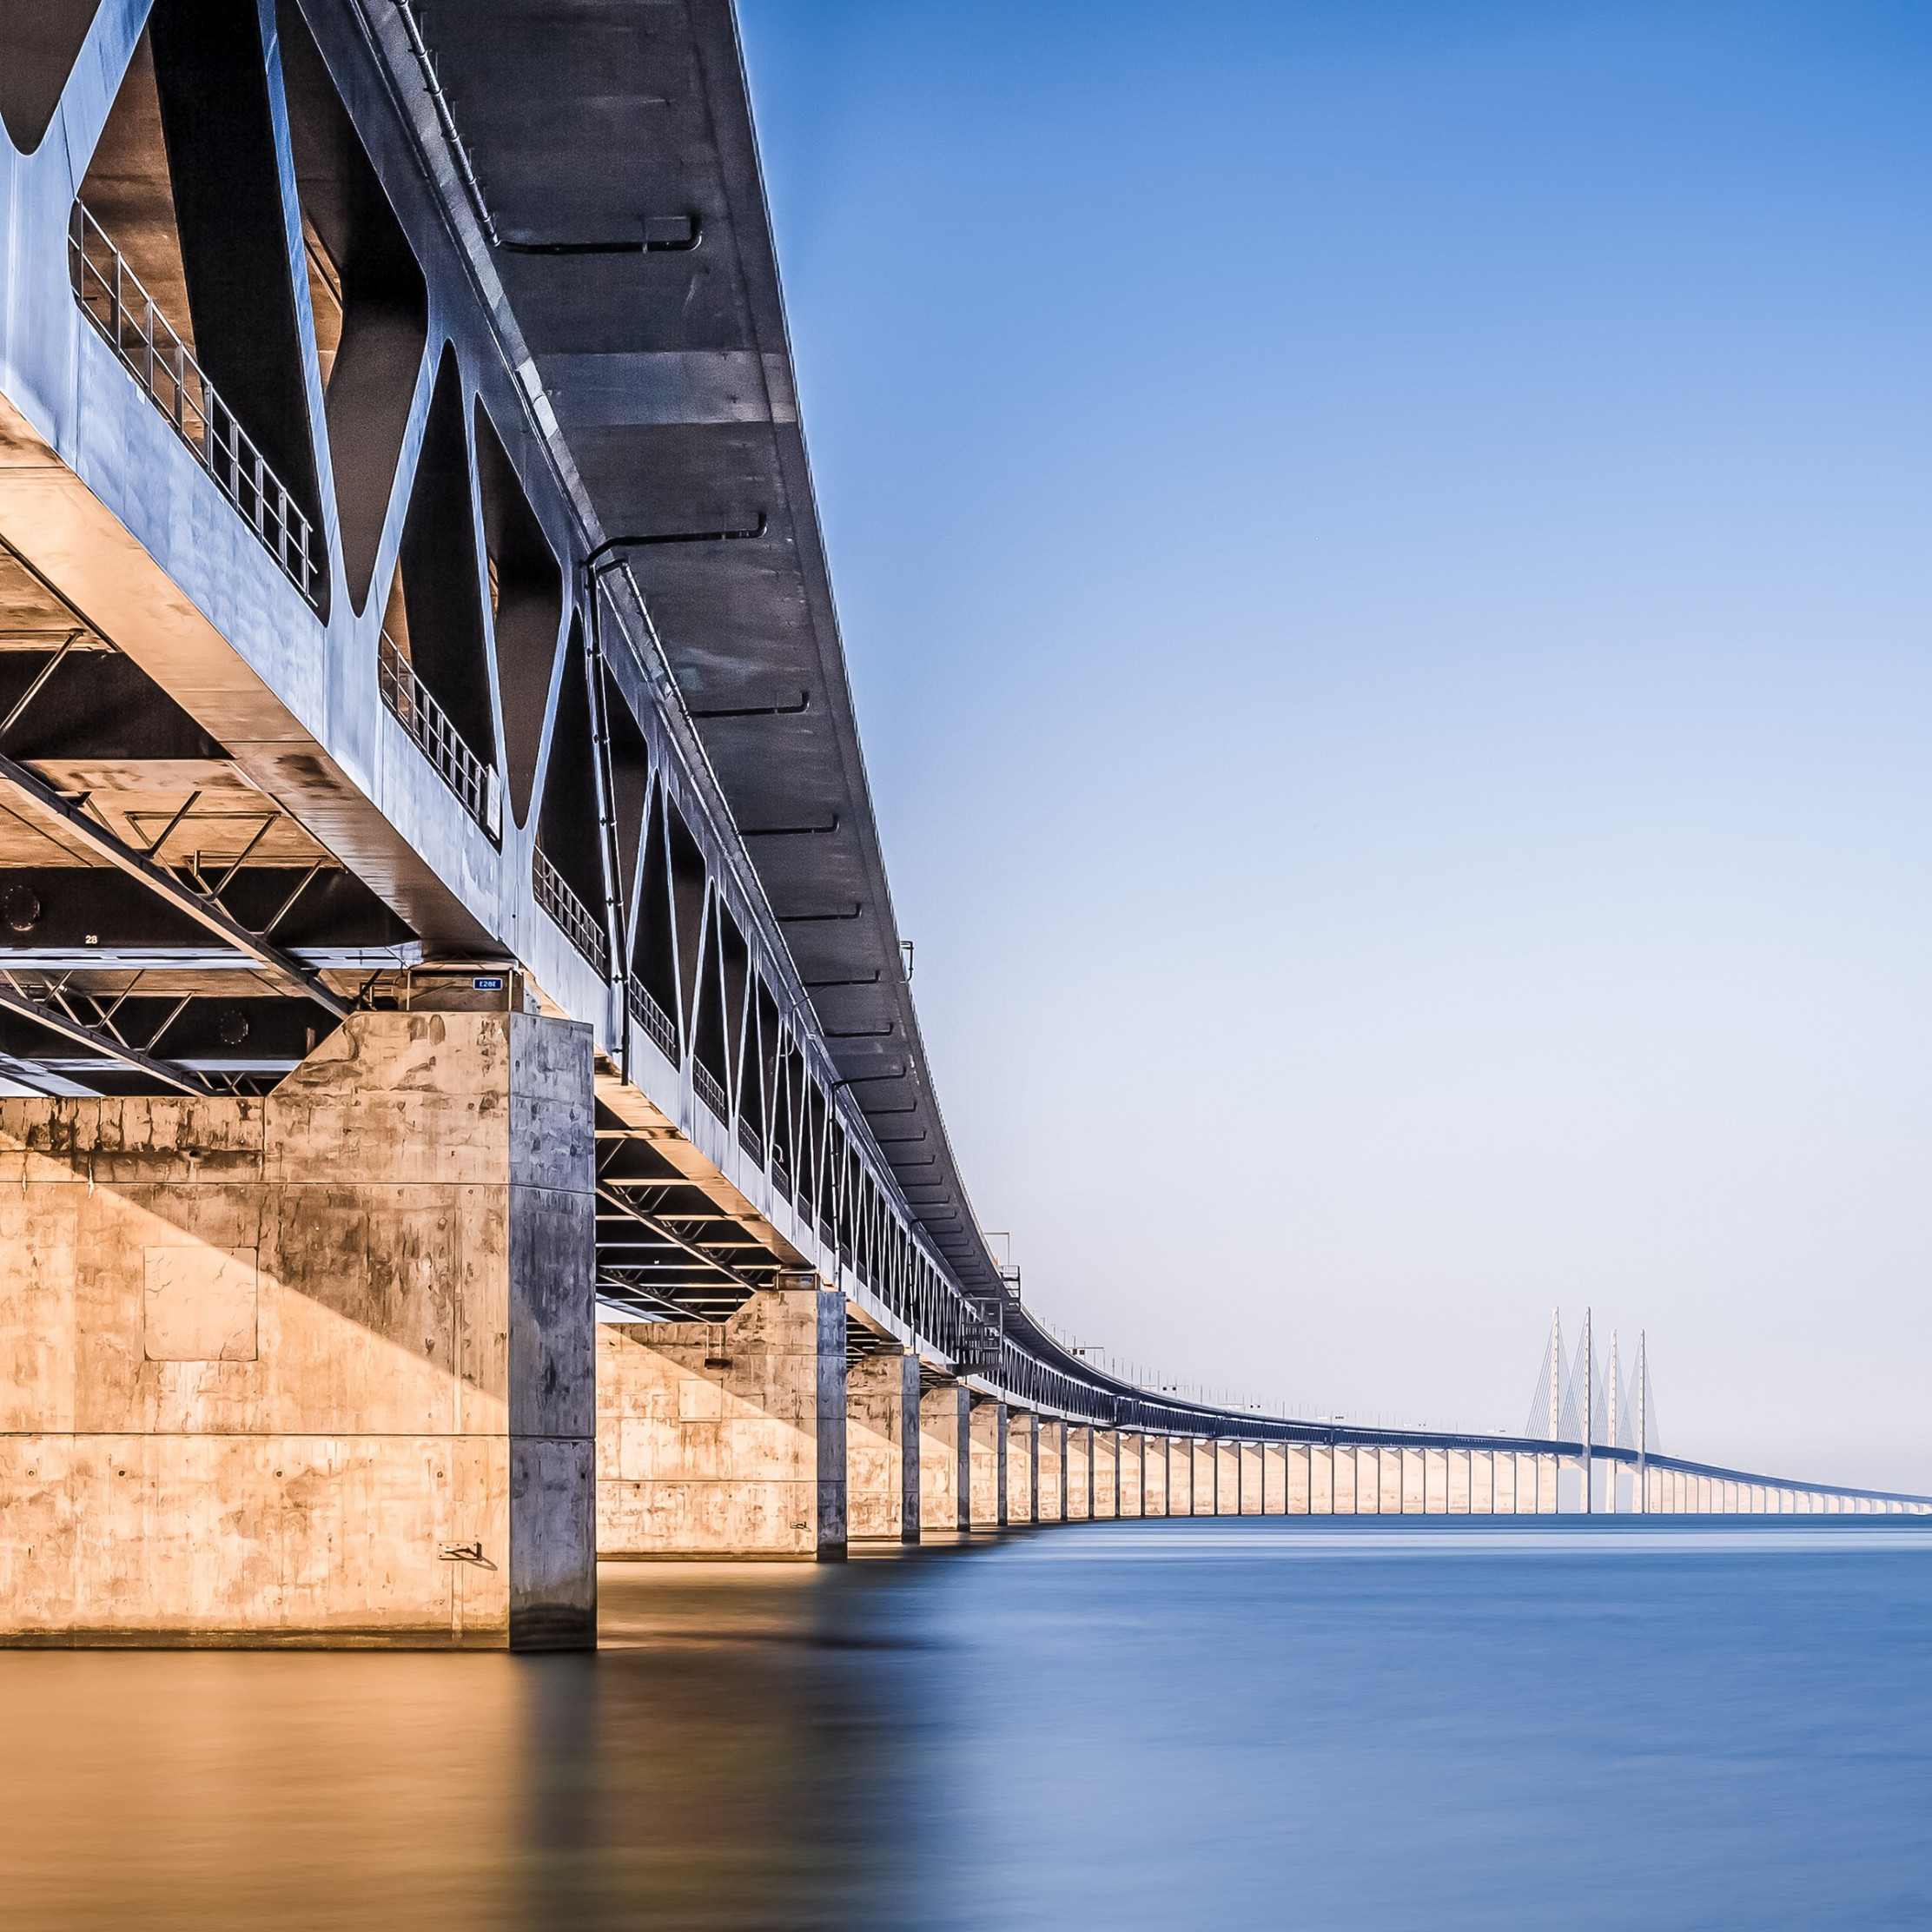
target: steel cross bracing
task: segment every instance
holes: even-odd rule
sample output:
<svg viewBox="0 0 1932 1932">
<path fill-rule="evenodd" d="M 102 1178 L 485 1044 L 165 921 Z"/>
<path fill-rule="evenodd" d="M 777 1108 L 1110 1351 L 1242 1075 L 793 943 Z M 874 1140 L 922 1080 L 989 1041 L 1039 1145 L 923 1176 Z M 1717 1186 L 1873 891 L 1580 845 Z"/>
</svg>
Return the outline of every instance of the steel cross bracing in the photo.
<svg viewBox="0 0 1932 1932">
<path fill-rule="evenodd" d="M 1379 1439 L 1171 1399 L 1102 1373 L 1034 1321 L 981 1234 L 934 1095 L 879 847 L 812 495 L 742 61 L 729 0 L 404 6 L 396 0 L 63 1 L 35 25 L 0 21 L 0 1069 L 53 1091 L 229 1090 L 274 1083 L 356 1005 L 531 1002 L 590 1023 L 598 1039 L 599 1290 L 638 1314 L 717 1317 L 784 1274 L 806 1269 L 844 1289 L 857 1322 L 983 1392 L 1083 1422 L 1245 1440 Z"/>
</svg>

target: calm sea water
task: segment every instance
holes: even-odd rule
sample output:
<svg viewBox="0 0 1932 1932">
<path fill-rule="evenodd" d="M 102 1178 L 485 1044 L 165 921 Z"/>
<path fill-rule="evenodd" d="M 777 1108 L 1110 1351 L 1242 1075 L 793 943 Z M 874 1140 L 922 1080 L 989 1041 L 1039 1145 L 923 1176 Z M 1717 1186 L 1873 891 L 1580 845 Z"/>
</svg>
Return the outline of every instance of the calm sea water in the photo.
<svg viewBox="0 0 1932 1932">
<path fill-rule="evenodd" d="M 1932 1533 L 1915 1525 L 1333 1523 L 1246 1520 L 1086 1525 L 845 1567 L 633 1565 L 603 1571 L 605 1647 L 593 1657 L 313 1653 L 0 1653 L 0 1922 L 10 1929 L 80 1927 L 854 1929 L 1320 1928 L 1344 1932 L 1932 1927 Z"/>
</svg>

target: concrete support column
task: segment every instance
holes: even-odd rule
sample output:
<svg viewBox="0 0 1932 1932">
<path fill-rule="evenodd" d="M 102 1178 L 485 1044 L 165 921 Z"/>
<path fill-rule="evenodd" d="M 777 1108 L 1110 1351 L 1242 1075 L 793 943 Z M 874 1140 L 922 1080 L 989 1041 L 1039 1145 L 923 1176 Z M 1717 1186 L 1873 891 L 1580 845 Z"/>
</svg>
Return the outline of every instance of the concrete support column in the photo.
<svg viewBox="0 0 1932 1932">
<path fill-rule="evenodd" d="M 1144 1470 L 1148 1440 L 1142 1433 L 1121 1432 L 1117 1438 L 1119 1447 L 1118 1513 L 1121 1518 L 1139 1519 L 1144 1513 Z"/>
<path fill-rule="evenodd" d="M 1490 1452 L 1489 1456 L 1491 1491 L 1490 1499 L 1490 1512 L 1498 1515 L 1513 1515 L 1517 1508 L 1516 1483 L 1516 1455 L 1511 1452 Z"/>
<path fill-rule="evenodd" d="M 1553 1454 L 1539 1454 L 1533 1459 L 1536 1464 L 1535 1512 L 1540 1514 L 1557 1514 L 1558 1506 L 1559 1459 Z"/>
<path fill-rule="evenodd" d="M 1284 1513 L 1299 1515 L 1309 1513 L 1311 1509 L 1311 1446 L 1307 1445 L 1287 1445 L 1283 1455 L 1285 1493 Z"/>
<path fill-rule="evenodd" d="M 1336 1497 L 1336 1472 L 1337 1452 L 1331 1445 L 1311 1446 L 1309 1455 L 1309 1514 L 1313 1515 L 1333 1515 L 1340 1511 Z"/>
<path fill-rule="evenodd" d="M 1143 1518 L 1164 1518 L 1170 1513 L 1170 1438 L 1161 1435 L 1143 1438 Z"/>
<path fill-rule="evenodd" d="M 1214 1446 L 1215 1473 L 1215 1514 L 1220 1515 L 1238 1515 L 1245 1512 L 1247 1502 L 1244 1484 L 1247 1474 L 1242 1445 L 1235 1440 L 1217 1439 Z"/>
<path fill-rule="evenodd" d="M 1007 1404 L 996 1399 L 979 1397 L 972 1400 L 970 1420 L 970 1521 L 976 1528 L 1004 1527 L 1009 1520 L 1008 1485 L 1009 1419 Z"/>
<path fill-rule="evenodd" d="M 1093 1512 L 1095 1443 L 1093 1429 L 1085 1426 L 1071 1426 L 1066 1429 L 1065 1519 L 1070 1521 L 1091 1520 Z"/>
<path fill-rule="evenodd" d="M 1190 1453 L 1192 1488 L 1190 1513 L 1195 1516 L 1211 1516 L 1218 1512 L 1218 1459 L 1215 1442 L 1211 1439 L 1202 1439 L 1192 1442 Z"/>
<path fill-rule="evenodd" d="M 840 1295 L 811 1287 L 756 1293 L 726 1323 L 602 1324 L 598 1327 L 598 1552 L 605 1558 L 683 1556 L 843 1557 L 847 1540 L 845 1303 Z"/>
<path fill-rule="evenodd" d="M 1422 1448 L 1403 1447 L 1395 1452 L 1400 1472 L 1400 1511 L 1406 1514 L 1439 1513 L 1446 1492 L 1443 1470 L 1439 1452 Z"/>
<path fill-rule="evenodd" d="M 1013 1525 L 1031 1525 L 1039 1519 L 1040 1493 L 1039 1443 L 1040 1418 L 1031 1411 L 1013 1411 L 1009 1413 L 1007 1455 L 1007 1522 Z"/>
<path fill-rule="evenodd" d="M 1331 1452 L 1333 1479 L 1333 1514 L 1352 1516 L 1357 1514 L 1358 1476 L 1357 1449 L 1350 1444 L 1333 1446 Z"/>
<path fill-rule="evenodd" d="M 1190 1517 L 1195 1513 L 1195 1445 L 1192 1439 L 1177 1437 L 1168 1439 L 1168 1514 L 1172 1517 Z"/>
<path fill-rule="evenodd" d="M 1095 1432 L 1093 1513 L 1096 1520 L 1114 1520 L 1121 1517 L 1121 1439 L 1119 1430 Z"/>
<path fill-rule="evenodd" d="M 1472 1495 L 1472 1452 L 1466 1449 L 1452 1449 L 1446 1452 L 1447 1469 L 1446 1512 L 1451 1514 L 1468 1515 L 1473 1508 Z"/>
<path fill-rule="evenodd" d="M 1038 1424 L 1035 1439 L 1035 1521 L 1059 1525 L 1067 1521 L 1067 1424 L 1062 1419 L 1042 1419 Z"/>
<path fill-rule="evenodd" d="M 920 1533 L 919 1413 L 919 1368 L 916 1356 L 893 1352 L 867 1355 L 849 1366 L 847 1385 L 848 1534 L 854 1539 L 918 1541 Z"/>
<path fill-rule="evenodd" d="M 918 1403 L 919 1531 L 922 1537 L 957 1532 L 971 1526 L 971 1399 L 964 1385 L 950 1382 L 921 1394 Z"/>
<path fill-rule="evenodd" d="M 1381 1514 L 1399 1514 L 1403 1512 L 1406 1455 L 1399 1449 L 1384 1448 L 1378 1452 L 1380 1479 L 1379 1506 Z"/>
<path fill-rule="evenodd" d="M 1271 1442 L 1262 1445 L 1262 1514 L 1280 1515 L 1287 1513 L 1288 1449 L 1285 1443 Z"/>
<path fill-rule="evenodd" d="M 0 1634 L 66 1641 L 400 1642 L 538 1649 L 594 1644 L 593 1128 L 591 1029 L 562 1021 L 505 1013 L 355 1014 L 267 1097 L 0 1099 Z"/>
</svg>

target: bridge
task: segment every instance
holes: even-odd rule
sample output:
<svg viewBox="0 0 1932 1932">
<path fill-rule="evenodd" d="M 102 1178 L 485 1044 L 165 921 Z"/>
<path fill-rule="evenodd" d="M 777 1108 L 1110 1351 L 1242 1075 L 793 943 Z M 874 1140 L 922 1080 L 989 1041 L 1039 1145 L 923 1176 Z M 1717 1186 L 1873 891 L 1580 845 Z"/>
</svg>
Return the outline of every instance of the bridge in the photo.
<svg viewBox="0 0 1932 1932">
<path fill-rule="evenodd" d="M 1668 1511 L 1924 1512 L 1928 1499 L 1771 1479 L 1593 1439 L 1589 1406 L 1573 1438 L 1374 1431 L 1221 1409 L 1136 1386 L 1055 1341 L 987 1243 L 952 1151 L 927 1063 L 871 808 L 813 495 L 740 50 L 728 0 L 39 0 L 0 29 L 0 1290 L 7 1335 L 0 1629 L 11 1641 L 383 1641 L 565 1647 L 593 1642 L 597 1558 L 841 1555 L 854 1538 L 931 1539 L 1006 1525 L 1200 1513 L 1551 1513 L 1567 1468 L 1576 1505 Z"/>
</svg>

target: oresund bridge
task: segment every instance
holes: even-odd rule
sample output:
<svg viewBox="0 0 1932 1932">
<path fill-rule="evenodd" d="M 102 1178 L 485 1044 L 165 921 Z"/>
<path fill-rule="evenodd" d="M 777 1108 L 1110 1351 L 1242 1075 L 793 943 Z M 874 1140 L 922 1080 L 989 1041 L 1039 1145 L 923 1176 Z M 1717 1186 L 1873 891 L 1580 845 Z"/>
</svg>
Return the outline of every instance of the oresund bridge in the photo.
<svg viewBox="0 0 1932 1932">
<path fill-rule="evenodd" d="M 1685 1463 L 1582 1420 L 1522 1436 L 1370 1430 L 1240 1413 L 1138 1387 L 1054 1340 L 981 1232 L 930 1081 L 869 796 L 807 461 L 740 50 L 726 0 L 37 0 L 0 15 L 0 1069 L 1 1632 L 10 1642 L 406 1642 L 562 1648 L 594 1642 L 597 1558 L 841 1555 L 853 1538 L 930 1539 L 1002 1525 L 1201 1513 L 1547 1513 L 1571 1504 L 1660 1511 L 1925 1511 L 1929 1501 Z"/>
</svg>

